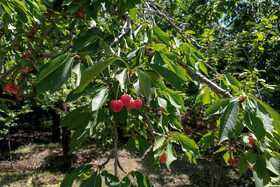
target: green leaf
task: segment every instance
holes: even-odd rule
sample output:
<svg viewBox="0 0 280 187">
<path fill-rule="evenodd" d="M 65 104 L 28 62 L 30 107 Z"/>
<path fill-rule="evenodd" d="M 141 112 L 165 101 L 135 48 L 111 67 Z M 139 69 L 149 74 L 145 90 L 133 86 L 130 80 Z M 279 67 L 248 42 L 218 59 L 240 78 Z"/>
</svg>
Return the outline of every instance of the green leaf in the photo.
<svg viewBox="0 0 280 187">
<path fill-rule="evenodd" d="M 79 146 L 83 143 L 85 139 L 87 134 L 88 134 L 88 129 L 83 128 L 88 124 L 79 124 L 79 128 L 75 129 L 75 130 L 71 138 L 71 146 L 70 151 L 71 153 Z M 87 120 L 86 120 L 87 122 L 89 121 Z"/>
<path fill-rule="evenodd" d="M 256 187 L 262 187 L 268 184 L 270 180 L 270 178 L 267 168 L 266 170 L 266 165 L 264 160 L 260 157 L 258 157 L 255 166 L 254 164 L 253 176 Z"/>
<path fill-rule="evenodd" d="M 82 187 L 89 187 L 93 186 L 98 187 L 95 183 L 95 182 L 97 178 L 97 172 L 94 172 L 91 176 L 91 177 L 83 181 L 83 183 L 79 186 Z"/>
<path fill-rule="evenodd" d="M 257 158 L 257 154 L 252 152 L 249 152 L 246 157 L 247 160 L 250 165 L 254 165 L 256 162 Z"/>
<path fill-rule="evenodd" d="M 170 45 L 169 42 L 169 35 L 161 30 L 159 27 L 155 26 L 153 26 L 153 29 L 154 33 L 161 42 L 168 46 Z"/>
<path fill-rule="evenodd" d="M 153 147 L 153 151 L 155 151 L 161 147 L 162 147 L 164 143 L 166 140 L 167 139 L 163 136 L 157 136 L 155 139 L 154 146 Z"/>
<path fill-rule="evenodd" d="M 240 176 L 247 171 L 248 168 L 246 158 L 243 156 L 241 156 L 238 161 L 237 165 L 238 171 L 239 169 L 239 174 Z"/>
<path fill-rule="evenodd" d="M 109 187 L 119 187 L 120 183 L 119 179 L 117 179 L 119 178 L 111 174 L 106 171 L 103 171 L 101 175 L 104 176 L 105 176 L 105 184 Z"/>
<path fill-rule="evenodd" d="M 135 179 L 136 177 L 137 185 L 137 186 L 142 187 L 153 187 L 153 186 L 143 174 L 137 171 L 132 171 L 131 173 L 132 177 L 133 175 Z"/>
<path fill-rule="evenodd" d="M 168 69 L 158 65 L 154 64 L 148 64 L 148 66 L 149 66 L 159 73 L 163 78 L 167 80 L 170 84 L 176 88 L 177 90 L 184 91 L 184 87 L 183 89 L 182 84 L 183 84 L 179 76 L 172 71 Z"/>
<path fill-rule="evenodd" d="M 260 101 L 260 100 L 256 98 L 254 99 L 258 101 L 257 102 L 265 108 L 265 110 L 269 113 L 273 120 L 274 127 L 277 132 L 280 133 L 280 114 L 274 110 L 274 109 Z"/>
<path fill-rule="evenodd" d="M 85 106 L 77 108 L 76 109 L 70 112 L 64 117 L 62 119 L 60 122 L 60 124 L 62 127 L 67 126 L 71 123 L 71 121 L 79 115 L 80 115 L 80 113 L 88 106 Z"/>
<path fill-rule="evenodd" d="M 229 103 L 230 99 L 228 98 L 224 99 L 221 99 L 217 100 L 211 105 L 207 108 L 206 113 L 205 115 L 207 116 L 213 114 L 219 114 L 223 112 L 226 107 Z"/>
<path fill-rule="evenodd" d="M 121 89 L 122 90 L 126 89 L 125 88 L 125 84 L 128 76 L 128 70 L 127 69 L 123 69 L 120 73 L 115 75 L 115 78 L 119 81 Z"/>
<path fill-rule="evenodd" d="M 115 61 L 119 59 L 120 58 L 112 57 L 104 61 L 100 62 L 93 66 L 91 66 L 86 69 L 85 70 L 82 75 L 81 81 L 80 85 L 76 88 L 74 93 L 79 93 L 83 91 L 84 89 L 94 78 L 96 76 L 100 73 L 111 64 Z"/>
<path fill-rule="evenodd" d="M 202 144 L 202 149 L 205 150 L 207 149 L 213 144 L 214 140 L 214 134 L 213 136 L 212 132 L 208 132 L 207 134 L 203 135 L 203 136 L 200 140 L 201 146 Z"/>
<path fill-rule="evenodd" d="M 225 74 L 225 78 L 228 85 L 233 85 L 240 89 L 240 84 L 237 79 L 232 76 L 228 74 Z"/>
<path fill-rule="evenodd" d="M 17 12 L 17 16 L 20 21 L 24 23 L 28 23 L 28 19 L 26 15 L 25 11 L 24 11 L 20 8 L 17 6 L 15 6 L 15 11 Z"/>
<path fill-rule="evenodd" d="M 50 87 L 51 93 L 52 93 L 60 89 L 61 87 L 64 83 L 71 75 L 71 70 L 73 62 L 75 57 L 68 57 L 64 63 L 64 64 L 59 67 L 55 72 L 52 77 L 51 82 L 51 89 Z"/>
<path fill-rule="evenodd" d="M 205 62 L 199 61 L 199 68 L 204 74 L 208 75 L 208 73 L 206 65 L 203 63 Z"/>
<path fill-rule="evenodd" d="M 37 76 L 37 83 L 39 83 L 41 81 L 50 74 L 54 71 L 60 66 L 66 62 L 71 54 L 62 54 L 64 55 L 60 55 L 54 58 L 49 62 L 45 64 L 41 67 Z"/>
<path fill-rule="evenodd" d="M 228 148 L 225 146 L 218 149 L 218 150 L 214 152 L 214 154 L 222 152 Z"/>
<path fill-rule="evenodd" d="M 198 151 L 199 147 L 197 145 L 194 140 L 190 139 L 190 138 L 177 132 L 175 135 L 179 140 L 182 147 L 183 151 L 193 151 L 195 154 L 199 152 Z"/>
<path fill-rule="evenodd" d="M 139 80 L 139 84 L 143 94 L 144 94 L 145 97 L 148 102 L 152 99 L 152 93 L 151 89 L 152 89 L 151 81 L 148 76 L 145 72 L 138 69 L 137 68 L 136 72 L 138 76 Z"/>
<path fill-rule="evenodd" d="M 63 2 L 62 6 L 67 5 L 65 6 L 69 6 L 72 2 L 72 0 L 63 0 Z"/>
<path fill-rule="evenodd" d="M 166 155 L 166 165 L 169 170 L 170 170 L 170 165 L 173 161 L 177 159 L 175 155 L 174 154 L 174 153 L 172 144 L 169 140 L 167 144 Z"/>
<path fill-rule="evenodd" d="M 61 183 L 61 187 L 68 187 L 72 186 L 73 183 L 75 179 L 76 178 L 80 176 L 87 171 L 93 166 L 91 165 L 81 165 L 81 166 L 73 170 L 69 175 L 65 177 L 63 181 Z"/>
<path fill-rule="evenodd" d="M 76 91 L 74 90 L 73 90 L 67 95 L 66 102 L 70 102 L 76 100 L 82 96 L 84 96 L 92 94 L 100 90 L 101 89 L 101 85 L 100 84 L 96 84 L 92 83 L 93 84 L 88 84 L 90 85 L 86 87 L 82 92 L 78 93 L 73 93 Z"/>
<path fill-rule="evenodd" d="M 244 122 L 247 128 L 250 129 L 257 138 L 259 140 L 260 140 L 264 137 L 266 133 L 264 128 L 263 125 L 262 121 L 257 117 L 255 117 L 257 116 L 250 113 L 246 113 L 244 117 Z"/>
<path fill-rule="evenodd" d="M 121 182 L 119 187 L 130 187 L 131 186 L 131 182 L 129 178 L 127 176 L 123 178 Z"/>
<path fill-rule="evenodd" d="M 91 106 L 92 111 L 95 111 L 100 109 L 104 104 L 105 103 L 106 103 L 109 93 L 109 92 L 108 88 L 105 88 L 103 89 L 93 97 L 92 101 Z"/>
<path fill-rule="evenodd" d="M 219 144 L 226 140 L 231 139 L 236 129 L 238 117 L 238 109 L 239 107 L 238 102 L 232 102 L 230 103 L 229 103 L 226 109 L 220 119 L 219 138 Z"/>
<path fill-rule="evenodd" d="M 266 165 L 267 169 L 268 169 L 274 173 L 275 174 L 279 176 L 280 174 L 280 160 L 279 160 L 276 158 L 267 154 Z"/>
</svg>

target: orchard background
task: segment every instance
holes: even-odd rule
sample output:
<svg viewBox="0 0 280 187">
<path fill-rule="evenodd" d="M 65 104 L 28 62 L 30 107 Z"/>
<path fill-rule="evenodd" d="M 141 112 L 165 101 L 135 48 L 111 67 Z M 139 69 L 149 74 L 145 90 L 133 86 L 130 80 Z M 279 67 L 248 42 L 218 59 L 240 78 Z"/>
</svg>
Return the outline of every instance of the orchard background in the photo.
<svg viewBox="0 0 280 187">
<path fill-rule="evenodd" d="M 241 178 L 245 175 L 250 178 L 256 186 L 280 185 L 280 114 L 280 85 L 279 52 L 280 8 L 279 1 L 231 0 L 226 1 L 212 0 L 72 0 L 1 0 L 0 11 L 0 59 L 1 109 L 0 114 L 1 160 L 10 160 L 9 168 L 20 170 L 14 163 L 21 158 L 16 149 L 19 145 L 27 145 L 22 141 L 16 145 L 17 140 L 22 140 L 22 134 L 32 134 L 29 146 L 33 146 L 36 137 L 42 140 L 50 137 L 53 142 L 61 141 L 62 145 L 63 165 L 60 170 L 68 173 L 59 185 L 68 187 L 78 180 L 81 186 L 154 186 L 149 180 L 149 176 L 135 170 L 125 171 L 125 166 L 131 163 L 121 161 L 120 147 L 124 147 L 150 167 L 170 169 L 180 155 L 185 154 L 179 165 L 198 164 L 201 159 L 210 159 L 211 167 L 206 184 L 213 186 L 225 186 L 222 169 L 231 167 Z M 99 148 L 110 147 L 110 154 L 106 156 L 105 161 L 94 164 L 79 164 L 77 157 L 83 158 L 78 149 L 98 142 Z M 107 163 L 113 163 L 114 169 L 109 173 L 106 169 Z M 2 176 L 8 175 L 7 168 L 0 169 Z M 45 147 L 45 151 L 55 150 L 55 146 Z M 59 159 L 53 159 L 50 165 L 56 165 Z M 94 161 L 96 155 L 92 154 L 89 158 Z M 198 184 L 187 184 L 194 187 Z"/>
</svg>

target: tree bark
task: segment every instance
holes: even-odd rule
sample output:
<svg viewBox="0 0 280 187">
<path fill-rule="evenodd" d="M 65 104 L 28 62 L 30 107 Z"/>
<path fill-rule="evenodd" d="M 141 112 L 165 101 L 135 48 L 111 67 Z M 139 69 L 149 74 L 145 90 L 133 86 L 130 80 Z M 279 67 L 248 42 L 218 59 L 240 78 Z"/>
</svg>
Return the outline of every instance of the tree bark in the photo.
<svg viewBox="0 0 280 187">
<path fill-rule="evenodd" d="M 52 142 L 58 142 L 61 136 L 60 128 L 59 123 L 60 125 L 60 117 L 56 112 L 56 111 L 52 109 L 51 111 L 50 109 L 50 111 L 52 118 L 53 123 L 52 124 Z"/>
<path fill-rule="evenodd" d="M 71 131 L 68 130 L 67 126 L 62 128 L 62 140 L 63 154 L 64 164 L 66 168 L 69 168 L 73 166 L 73 155 L 69 153 L 71 146 Z M 65 101 L 61 100 L 59 100 L 59 105 L 61 110 L 65 112 L 67 112 L 67 107 Z"/>
</svg>

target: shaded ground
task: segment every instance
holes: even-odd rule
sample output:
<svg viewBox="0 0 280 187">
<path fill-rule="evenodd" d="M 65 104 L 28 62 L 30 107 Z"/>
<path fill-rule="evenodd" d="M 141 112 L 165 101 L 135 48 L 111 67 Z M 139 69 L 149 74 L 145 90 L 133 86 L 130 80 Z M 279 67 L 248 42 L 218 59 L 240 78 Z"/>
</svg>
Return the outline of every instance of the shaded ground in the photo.
<svg viewBox="0 0 280 187">
<path fill-rule="evenodd" d="M 0 158 L 0 186 L 10 186 L 14 187 L 29 186 L 59 186 L 61 181 L 66 175 L 60 172 L 62 168 L 62 148 L 60 144 L 48 143 L 44 144 L 31 144 L 19 147 L 13 154 L 15 169 L 11 169 L 9 160 L 5 156 Z M 130 154 L 125 148 L 120 148 L 119 155 L 120 163 L 126 171 L 138 170 L 148 177 L 149 180 L 156 186 L 204 186 L 210 186 L 210 177 L 213 172 L 211 168 L 211 162 L 205 159 L 197 160 L 198 164 L 197 165 L 189 163 L 188 159 L 184 153 L 178 151 L 178 159 L 172 163 L 170 172 L 163 164 L 160 170 L 153 167 L 141 160 L 137 154 Z M 76 163 L 75 168 L 82 164 L 89 164 L 98 165 L 104 162 L 110 154 L 112 149 L 103 147 L 95 144 L 89 144 L 84 146 L 74 153 Z M 249 173 L 241 178 L 228 167 L 219 168 L 220 161 L 216 160 L 214 164 L 215 181 L 217 180 L 219 172 L 220 171 L 222 175 L 218 186 L 226 187 L 227 186 L 254 186 L 248 175 L 251 173 Z M 104 169 L 113 174 L 113 160 L 110 161 Z M 122 178 L 126 175 L 119 170 L 120 178 Z M 79 186 L 80 182 L 78 179 L 73 186 Z"/>
</svg>

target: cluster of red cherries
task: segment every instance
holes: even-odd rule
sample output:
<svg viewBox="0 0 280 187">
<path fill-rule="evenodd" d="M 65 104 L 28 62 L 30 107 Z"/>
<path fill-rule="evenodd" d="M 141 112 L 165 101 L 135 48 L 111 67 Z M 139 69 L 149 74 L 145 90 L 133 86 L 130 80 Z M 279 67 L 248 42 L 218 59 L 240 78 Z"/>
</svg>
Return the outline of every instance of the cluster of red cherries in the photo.
<svg viewBox="0 0 280 187">
<path fill-rule="evenodd" d="M 79 15 L 80 17 L 84 17 L 85 13 L 84 11 L 84 7 L 80 7 Z"/>
<path fill-rule="evenodd" d="M 239 159 L 239 158 L 232 159 L 232 161 L 231 161 L 230 157 L 228 160 L 228 164 L 231 165 L 237 166 Z M 249 143 L 250 145 L 254 144 L 255 140 L 254 138 L 250 137 L 249 138 Z M 254 167 L 252 166 L 247 162 L 248 168 L 251 170 L 253 170 Z"/>
<path fill-rule="evenodd" d="M 7 92 L 16 94 L 18 91 L 19 90 L 19 86 L 17 84 L 16 86 L 13 80 L 10 80 L 10 82 L 4 86 L 4 91 L 8 91 Z"/>
<path fill-rule="evenodd" d="M 142 101 L 138 99 L 134 100 L 132 100 L 130 96 L 126 94 L 122 95 L 120 100 L 112 100 L 110 104 L 111 108 L 114 112 L 120 112 L 125 105 L 126 109 L 132 109 L 134 108 L 138 110 L 140 109 L 142 105 Z"/>
</svg>

